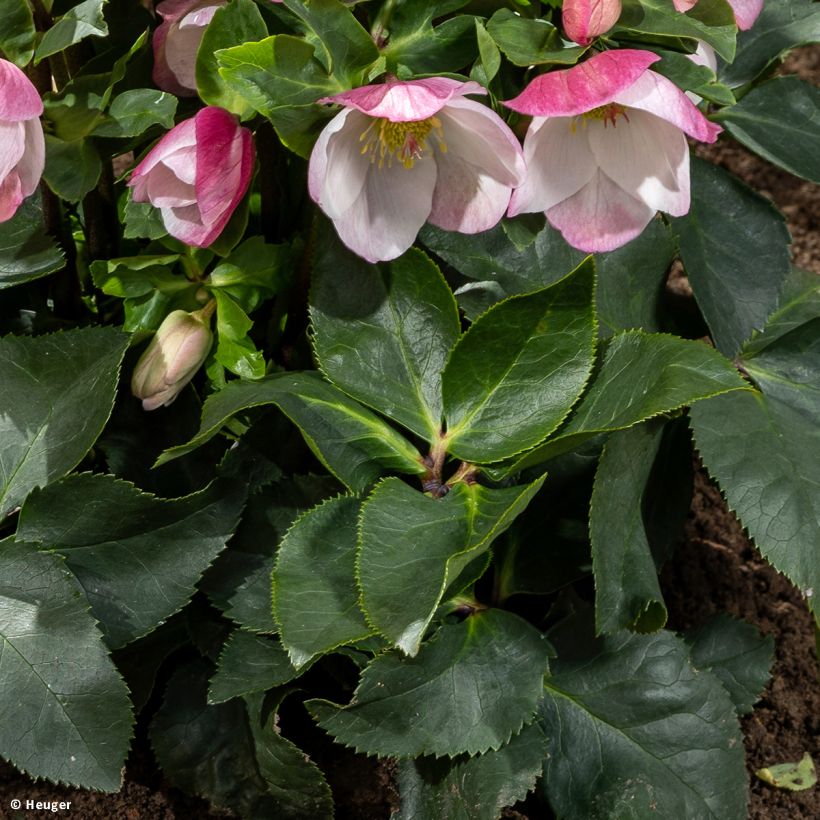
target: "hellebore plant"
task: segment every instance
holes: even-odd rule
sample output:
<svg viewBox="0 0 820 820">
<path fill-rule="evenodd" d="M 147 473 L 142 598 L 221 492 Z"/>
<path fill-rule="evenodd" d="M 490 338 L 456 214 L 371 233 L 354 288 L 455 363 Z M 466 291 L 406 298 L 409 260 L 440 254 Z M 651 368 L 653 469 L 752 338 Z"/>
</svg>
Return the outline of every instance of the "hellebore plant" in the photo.
<svg viewBox="0 0 820 820">
<path fill-rule="evenodd" d="M 385 84 L 362 87 L 320 100 L 345 107 L 324 129 L 311 154 L 308 180 L 311 197 L 333 221 L 343 243 L 370 262 L 394 259 L 410 248 L 425 221 L 447 230 L 470 234 L 486 231 L 497 224 L 506 211 L 512 190 L 523 181 L 524 169 L 521 148 L 509 128 L 492 110 L 464 95 L 487 93 L 480 85 L 440 77 L 406 82 L 390 79 Z"/>
<path fill-rule="evenodd" d="M 817 88 L 774 72 L 786 52 L 820 29 L 820 3 L 770 0 L 758 24 L 739 36 L 724 0 L 682 4 L 663 0 L 470 3 L 450 0 L 191 0 L 14 2 L 0 4 L 0 591 L 0 757 L 35 778 L 109 793 L 120 789 L 133 737 L 147 738 L 164 778 L 238 817 L 329 820 L 352 812 L 328 785 L 361 754 L 388 760 L 393 820 L 498 820 L 511 805 L 520 816 L 569 820 L 746 820 L 749 791 L 739 715 L 750 713 L 768 680 L 774 641 L 724 613 L 680 634 L 665 605 L 664 563 L 687 561 L 676 549 L 689 511 L 696 454 L 763 556 L 794 583 L 813 612 L 789 609 L 810 630 L 820 583 L 818 572 L 820 429 L 815 412 L 820 340 L 817 277 L 793 266 L 785 220 L 772 203 L 708 160 L 708 142 L 735 140 L 794 176 L 820 181 Z M 740 26 L 750 24 L 760 5 L 733 3 Z"/>
<path fill-rule="evenodd" d="M 685 216 L 690 206 L 689 151 L 686 135 L 704 142 L 714 142 L 722 129 L 709 121 L 674 83 L 648 68 L 661 58 L 649 52 L 625 49 L 598 54 L 576 67 L 539 76 L 516 98 L 505 103 L 510 109 L 534 116 L 523 144 L 528 173 L 524 184 L 515 191 L 509 209 L 509 216 L 543 210 L 551 224 L 575 247 L 589 252 L 612 251 L 638 236 L 659 209 L 674 216 Z"/>
<path fill-rule="evenodd" d="M 179 124 L 163 137 L 134 170 L 129 182 L 135 202 L 149 202 L 160 211 L 164 225 L 169 234 L 191 246 L 206 247 L 218 237 L 248 189 L 253 170 L 254 148 L 250 131 L 240 126 L 232 115 L 220 108 L 208 107 L 198 112 L 194 117 Z"/>
<path fill-rule="evenodd" d="M 732 8 L 739 29 L 744 30 L 751 28 L 763 9 L 764 4 L 764 0 L 728 0 L 729 4 Z M 692 9 L 698 2 L 698 0 L 673 0 L 674 7 L 680 12 L 686 12 Z"/>
</svg>

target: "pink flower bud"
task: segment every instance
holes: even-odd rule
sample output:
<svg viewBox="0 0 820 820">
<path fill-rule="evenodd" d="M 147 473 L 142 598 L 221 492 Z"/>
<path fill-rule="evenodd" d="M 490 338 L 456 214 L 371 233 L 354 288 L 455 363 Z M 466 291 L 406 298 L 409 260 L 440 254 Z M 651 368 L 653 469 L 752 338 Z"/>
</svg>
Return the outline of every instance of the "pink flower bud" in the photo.
<svg viewBox="0 0 820 820">
<path fill-rule="evenodd" d="M 212 301 L 201 310 L 191 313 L 181 310 L 172 311 L 163 321 L 152 340 L 140 358 L 133 373 L 131 387 L 133 395 L 142 400 L 143 408 L 149 411 L 172 403 L 184 386 L 188 384 L 204 362 L 212 346 L 213 336 L 210 327 L 210 318 L 217 304 Z"/>
<path fill-rule="evenodd" d="M 252 174 L 254 159 L 253 141 L 249 130 L 240 126 L 233 116 L 222 108 L 208 107 L 198 112 L 193 118 L 183 121 L 166 134 L 136 167 L 129 182 L 134 202 L 149 202 L 160 210 L 163 222 L 169 234 L 189 245 L 203 247 L 210 245 L 220 234 L 247 190 Z"/>
<path fill-rule="evenodd" d="M 153 47 L 154 57 L 153 80 L 160 89 L 180 96 L 195 96 L 197 87 L 195 73 L 197 52 L 206 28 L 217 10 L 226 4 L 226 0 L 165 0 L 156 6 L 156 12 L 164 19 L 153 35 Z"/>
<path fill-rule="evenodd" d="M 587 45 L 596 37 L 611 29 L 620 16 L 622 8 L 620 0 L 564 0 L 562 13 L 563 27 L 568 37 L 580 45 Z"/>
<path fill-rule="evenodd" d="M 0 59 L 0 222 L 6 221 L 13 216 L 24 199 L 36 190 L 44 168 L 45 150 L 43 132 L 39 118 L 43 110 L 42 100 L 34 86 L 22 71 L 11 62 Z"/>
</svg>

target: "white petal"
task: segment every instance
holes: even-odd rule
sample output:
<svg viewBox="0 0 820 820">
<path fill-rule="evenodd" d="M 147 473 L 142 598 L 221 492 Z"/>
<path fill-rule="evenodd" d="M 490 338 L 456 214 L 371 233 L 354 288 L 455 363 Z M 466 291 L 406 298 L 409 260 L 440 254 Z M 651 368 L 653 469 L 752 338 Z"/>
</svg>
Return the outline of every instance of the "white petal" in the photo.
<svg viewBox="0 0 820 820">
<path fill-rule="evenodd" d="M 166 166 L 183 182 L 190 185 L 194 185 L 196 180 L 196 160 L 197 150 L 196 145 L 182 147 L 167 155 L 161 160 L 162 164 Z"/>
<path fill-rule="evenodd" d="M 511 186 L 500 181 L 485 173 L 482 168 L 448 151 L 444 154 L 436 154 L 438 174 L 433 200 L 433 207 L 428 221 L 442 229 L 472 234 L 487 230 L 496 225 L 507 210 L 511 194 Z"/>
<path fill-rule="evenodd" d="M 159 163 L 149 173 L 146 177 L 146 186 L 147 196 L 152 205 L 159 208 L 184 207 L 196 202 L 195 186 L 181 181 L 172 170 L 166 167 L 165 163 Z"/>
<path fill-rule="evenodd" d="M 23 122 L 6 122 L 0 121 L 0 180 L 4 179 L 17 165 L 22 158 L 25 148 L 25 126 Z"/>
<path fill-rule="evenodd" d="M 341 128 L 331 135 L 327 143 L 326 153 L 327 159 L 324 181 L 321 189 L 319 204 L 332 219 L 346 212 L 360 195 L 371 164 L 370 156 L 362 153 L 363 142 L 360 138 L 374 120 L 354 110 L 350 110 Z"/>
<path fill-rule="evenodd" d="M 169 31 L 165 46 L 165 57 L 168 67 L 182 86 L 193 90 L 197 89 L 196 78 L 196 58 L 198 49 L 205 31 L 205 27 L 187 26 L 183 28 L 174 27 Z"/>
<path fill-rule="evenodd" d="M 23 196 L 29 196 L 36 190 L 43 172 L 45 159 L 45 146 L 42 126 L 39 119 L 33 119 L 25 122 L 25 146 L 24 153 L 17 167 L 17 171 L 20 177 L 22 192 Z"/>
<path fill-rule="evenodd" d="M 655 213 L 654 209 L 639 201 L 619 187 L 599 169 L 591 181 L 573 196 L 550 209 L 546 214 L 548 221 L 561 232 L 567 242 L 574 247 L 589 253 L 609 251 L 622 246 L 642 232 Z"/>
<path fill-rule="evenodd" d="M 370 262 L 386 261 L 398 257 L 412 245 L 418 232 L 430 214 L 437 173 L 435 161 L 431 156 L 424 156 L 409 169 L 396 162 L 389 167 L 370 166 L 365 183 L 359 197 L 346 212 L 333 221 L 341 239 L 352 250 Z"/>
<path fill-rule="evenodd" d="M 650 208 L 677 215 L 687 213 L 689 206 L 689 184 L 688 145 L 684 133 L 675 126 L 651 114 L 635 109 L 627 111 L 628 121 L 621 115 L 614 124 L 595 119 L 588 123 L 589 144 L 601 169 L 619 186 L 636 198 L 645 202 Z"/>
<path fill-rule="evenodd" d="M 570 117 L 545 118 L 534 118 L 526 137 L 524 145 L 524 154 L 527 172 L 524 184 L 514 191 L 510 205 L 510 216 L 527 212 L 544 211 L 576 193 L 594 177 L 598 165 L 590 149 L 583 124 Z"/>
</svg>

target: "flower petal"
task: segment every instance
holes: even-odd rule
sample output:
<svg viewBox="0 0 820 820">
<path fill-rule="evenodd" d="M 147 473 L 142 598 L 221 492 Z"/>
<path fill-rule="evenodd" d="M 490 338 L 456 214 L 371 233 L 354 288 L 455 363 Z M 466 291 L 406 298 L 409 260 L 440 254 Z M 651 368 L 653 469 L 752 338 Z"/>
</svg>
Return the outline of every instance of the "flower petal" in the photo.
<svg viewBox="0 0 820 820">
<path fill-rule="evenodd" d="M 620 116 L 613 125 L 600 120 L 589 121 L 587 131 L 590 147 L 601 170 L 620 187 L 655 210 L 661 210 L 678 217 L 688 212 L 690 201 L 689 176 L 689 150 L 685 135 L 677 127 L 651 114 L 636 109 L 628 113 L 629 121 Z"/>
<path fill-rule="evenodd" d="M 622 246 L 640 234 L 655 214 L 655 210 L 634 198 L 611 181 L 602 171 L 598 170 L 593 179 L 577 193 L 547 211 L 546 215 L 549 222 L 560 231 L 567 242 L 574 247 L 589 253 L 610 251 Z"/>
<path fill-rule="evenodd" d="M 164 163 L 159 163 L 146 178 L 147 189 L 147 198 L 154 207 L 160 208 L 183 207 L 196 203 L 195 186 L 181 181 L 171 168 L 167 167 Z"/>
<path fill-rule="evenodd" d="M 673 3 L 676 10 L 680 12 L 686 12 L 695 6 L 698 0 L 673 0 Z"/>
<path fill-rule="evenodd" d="M 20 179 L 22 193 L 24 197 L 30 196 L 36 189 L 42 176 L 45 162 L 45 146 L 42 125 L 39 119 L 32 119 L 25 122 L 25 147 L 23 155 L 16 169 Z"/>
<path fill-rule="evenodd" d="M 328 216 L 334 218 L 346 212 L 360 195 L 371 165 L 370 154 L 362 154 L 362 144 L 360 137 L 374 121 L 355 110 L 348 109 L 344 113 L 348 114 L 342 128 L 332 134 L 327 144 L 327 159 L 325 175 L 318 203 Z"/>
<path fill-rule="evenodd" d="M 194 204 L 181 207 L 162 207 L 160 211 L 164 225 L 168 233 L 186 244 L 198 247 L 205 247 L 210 243 L 206 241 L 209 237 L 211 230 L 209 226 L 203 224 L 198 206 Z"/>
<path fill-rule="evenodd" d="M 0 58 L 0 120 L 15 122 L 39 117 L 43 111 L 43 104 L 40 96 L 34 86 L 22 70 L 12 63 Z"/>
<path fill-rule="evenodd" d="M 4 122 L 0 120 L 0 180 L 2 180 L 15 169 L 23 156 L 26 144 L 25 136 L 26 132 L 24 123 L 20 121 Z"/>
<path fill-rule="evenodd" d="M 622 9 L 620 0 L 564 0 L 562 8 L 562 23 L 567 36 L 575 42 L 587 46 L 594 38 L 607 31 L 613 26 L 620 16 Z"/>
<path fill-rule="evenodd" d="M 763 8 L 764 0 L 727 0 L 733 9 L 738 27 L 742 30 L 748 30 L 755 23 Z"/>
<path fill-rule="evenodd" d="M 508 108 L 523 113 L 541 117 L 574 116 L 611 102 L 641 76 L 651 64 L 659 60 L 660 56 L 641 50 L 622 49 L 603 52 L 570 69 L 550 72 L 536 77 L 518 97 L 504 103 Z"/>
<path fill-rule="evenodd" d="M 168 69 L 181 87 L 191 92 L 195 92 L 197 88 L 196 77 L 196 62 L 197 52 L 203 38 L 205 27 L 189 27 L 183 28 L 173 27 L 169 31 L 164 50 L 164 56 Z"/>
<path fill-rule="evenodd" d="M 164 162 L 175 153 L 196 145 L 196 128 L 195 119 L 191 118 L 180 123 L 162 137 L 135 168 L 128 184 L 137 187 L 141 178 L 148 174 L 157 163 Z"/>
<path fill-rule="evenodd" d="M 475 101 L 458 97 L 453 99 L 437 115 L 441 121 L 448 154 L 458 155 L 482 168 L 484 173 L 509 186 L 515 187 L 523 181 L 525 170 L 523 155 L 520 144 L 510 129 L 498 115 L 485 105 Z"/>
<path fill-rule="evenodd" d="M 22 191 L 20 178 L 16 171 L 13 171 L 4 177 L 0 183 L 0 223 L 4 222 L 13 217 L 24 198 Z"/>
<path fill-rule="evenodd" d="M 527 170 L 525 182 L 513 192 L 508 215 L 513 216 L 521 213 L 545 211 L 576 193 L 594 177 L 597 167 L 597 162 L 590 149 L 585 131 L 572 117 L 547 118 L 534 118 L 524 142 L 524 154 Z"/>
<path fill-rule="evenodd" d="M 321 99 L 320 102 L 336 103 L 356 109 L 372 117 L 385 118 L 395 122 L 422 120 L 435 115 L 455 96 L 467 94 L 486 94 L 486 90 L 476 82 L 463 82 L 441 77 L 434 77 L 425 79 L 408 81 L 392 81 L 381 84 L 364 86 Z"/>
<path fill-rule="evenodd" d="M 437 173 L 436 161 L 428 155 L 415 162 L 412 168 L 406 168 L 400 163 L 380 168 L 371 165 L 361 195 L 346 213 L 333 220 L 338 233 L 345 245 L 369 262 L 385 261 L 398 257 L 412 245 L 418 232 L 430 214 Z"/>
<path fill-rule="evenodd" d="M 618 93 L 613 101 L 626 107 L 644 110 L 668 121 L 693 138 L 705 142 L 714 142 L 722 131 L 721 127 L 709 121 L 683 92 L 671 80 L 650 70 L 646 72 L 628 88 Z"/>
</svg>

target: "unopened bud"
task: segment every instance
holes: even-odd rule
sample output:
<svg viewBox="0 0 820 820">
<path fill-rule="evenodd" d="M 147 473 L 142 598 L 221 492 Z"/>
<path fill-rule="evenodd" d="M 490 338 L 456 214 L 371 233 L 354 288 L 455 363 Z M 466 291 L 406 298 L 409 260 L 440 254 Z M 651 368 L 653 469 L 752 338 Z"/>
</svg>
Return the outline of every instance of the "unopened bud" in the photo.
<svg viewBox="0 0 820 820">
<path fill-rule="evenodd" d="M 190 313 L 182 310 L 175 310 L 165 318 L 135 367 L 131 383 L 132 394 L 142 400 L 144 410 L 153 410 L 172 403 L 184 386 L 188 384 L 204 362 L 212 346 L 213 336 L 210 327 L 210 318 L 217 304 L 212 301 L 199 311 Z"/>
</svg>

